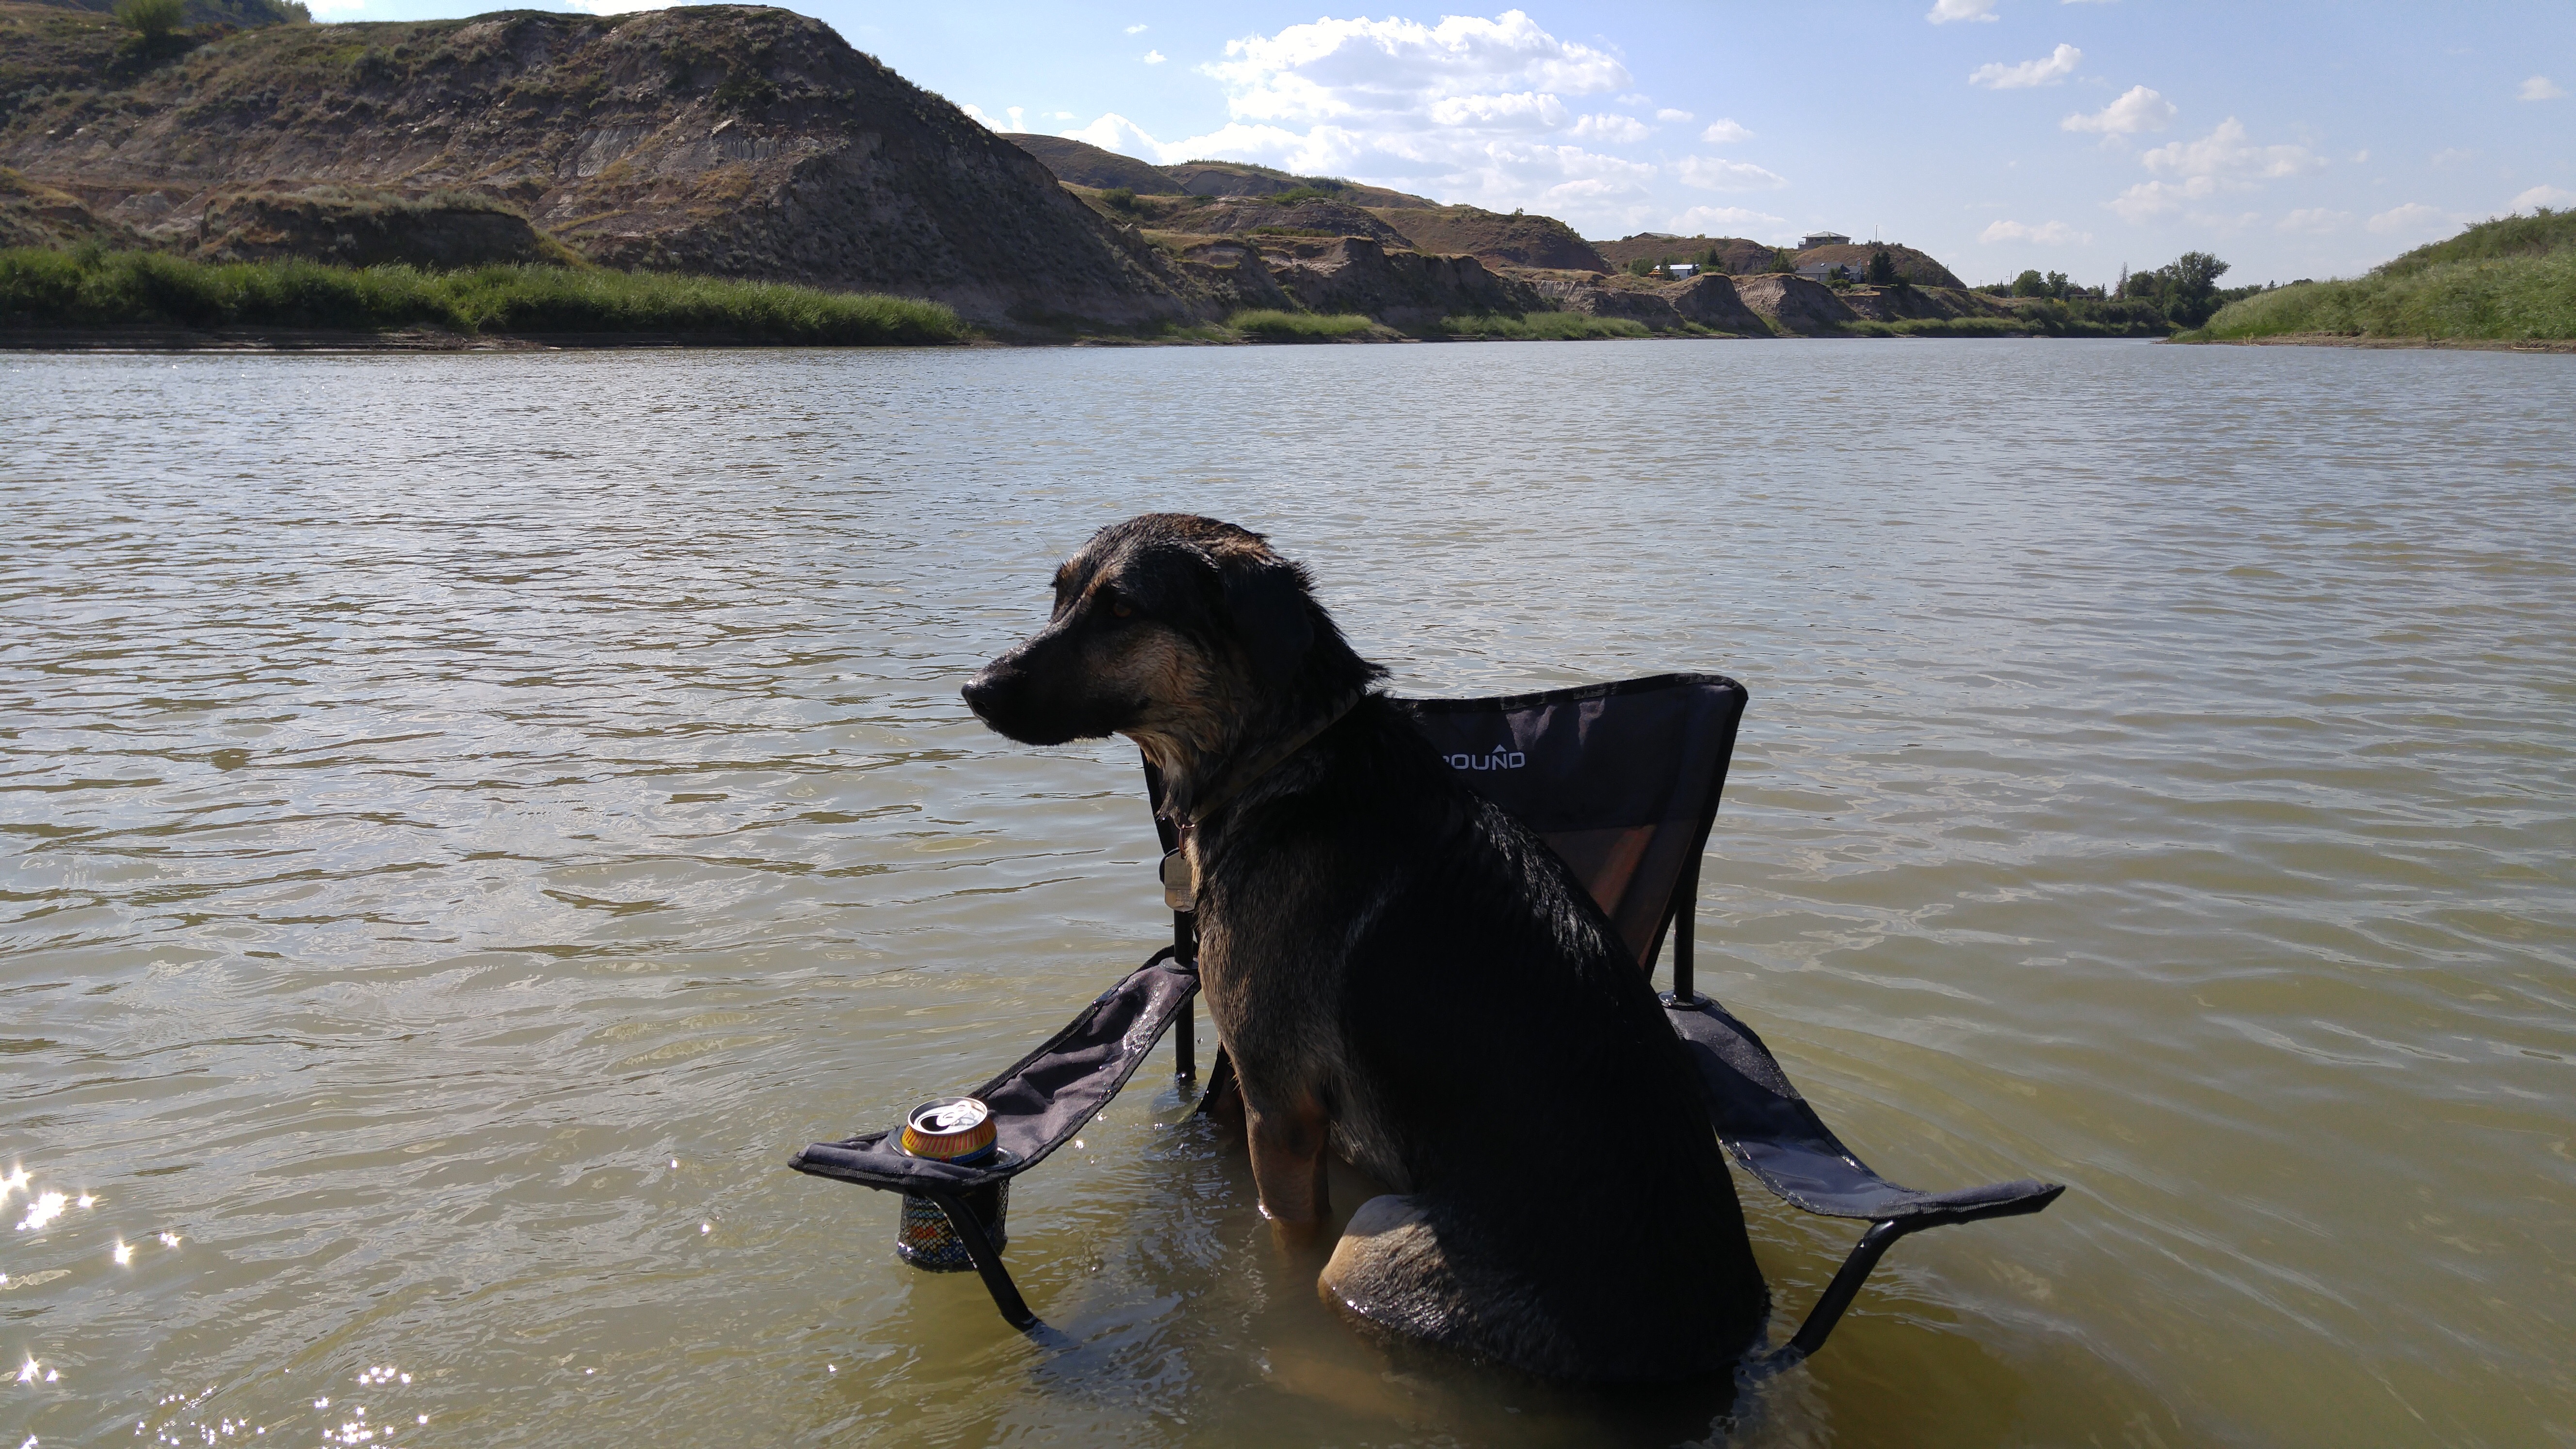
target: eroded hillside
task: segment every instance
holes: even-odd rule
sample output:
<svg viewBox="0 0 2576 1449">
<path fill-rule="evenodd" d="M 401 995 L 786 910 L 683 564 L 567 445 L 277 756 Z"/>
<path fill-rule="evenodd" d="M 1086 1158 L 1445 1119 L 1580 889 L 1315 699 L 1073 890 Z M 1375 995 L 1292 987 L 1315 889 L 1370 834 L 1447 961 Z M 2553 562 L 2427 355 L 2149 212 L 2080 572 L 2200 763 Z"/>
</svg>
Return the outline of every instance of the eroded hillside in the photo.
<svg viewBox="0 0 2576 1449">
<path fill-rule="evenodd" d="M 76 85 L 57 72 L 0 123 L 0 163 L 77 197 L 108 218 L 167 239 L 192 234 L 209 203 L 227 191 L 332 185 L 478 193 L 518 204 L 535 224 L 599 262 L 936 298 L 981 322 L 1127 324 L 1192 319 L 1208 306 L 1178 265 L 1065 192 L 1041 164 L 804 16 L 767 7 L 710 6 L 603 17 L 513 11 L 458 21 L 272 27 L 228 35 L 130 79 L 99 65 Z"/>
</svg>

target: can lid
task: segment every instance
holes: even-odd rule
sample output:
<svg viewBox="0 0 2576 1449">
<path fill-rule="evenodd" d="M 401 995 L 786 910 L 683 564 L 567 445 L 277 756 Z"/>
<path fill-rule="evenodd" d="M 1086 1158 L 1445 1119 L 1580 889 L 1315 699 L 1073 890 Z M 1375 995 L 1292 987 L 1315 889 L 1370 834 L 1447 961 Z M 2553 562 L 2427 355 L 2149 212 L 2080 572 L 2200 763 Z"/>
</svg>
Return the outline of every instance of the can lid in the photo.
<svg viewBox="0 0 2576 1449">
<path fill-rule="evenodd" d="M 914 1132 L 927 1136 L 948 1136 L 968 1133 L 988 1120 L 991 1111 L 986 1104 L 972 1097 L 935 1100 L 915 1108 L 906 1121 Z"/>
</svg>

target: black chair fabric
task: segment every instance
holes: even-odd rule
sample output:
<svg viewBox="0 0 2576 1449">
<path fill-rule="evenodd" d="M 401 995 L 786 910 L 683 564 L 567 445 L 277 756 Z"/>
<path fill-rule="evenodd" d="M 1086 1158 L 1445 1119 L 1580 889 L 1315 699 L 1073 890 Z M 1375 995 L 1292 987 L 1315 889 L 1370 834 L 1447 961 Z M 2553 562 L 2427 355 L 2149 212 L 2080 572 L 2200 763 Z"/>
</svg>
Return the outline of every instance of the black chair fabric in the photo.
<svg viewBox="0 0 2576 1449">
<path fill-rule="evenodd" d="M 2024 1179 L 1943 1193 L 1927 1193 L 1890 1184 L 1842 1144 L 1791 1084 L 1755 1031 L 1706 997 L 1685 1003 L 1667 998 L 1667 1014 L 1687 1044 L 1697 1067 L 1713 1125 L 1730 1153 L 1776 1195 L 1798 1207 L 1822 1215 L 1878 1221 L 1935 1216 L 1956 1222 L 2038 1211 L 2063 1191 L 2061 1186 Z"/>
<path fill-rule="evenodd" d="M 1016 1175 L 1036 1165 L 1082 1128 L 1125 1085 L 1199 988 L 1195 972 L 1173 961 L 1168 948 L 1100 996 L 1059 1033 L 972 1093 L 991 1109 L 1002 1156 L 995 1164 L 966 1167 L 904 1153 L 897 1132 L 873 1132 L 838 1141 L 809 1144 L 789 1160 L 797 1171 L 889 1190 L 961 1189 Z"/>
<path fill-rule="evenodd" d="M 1676 901 L 1705 846 L 1748 695 L 1742 684 L 1718 674 L 1671 675 L 1489 699 L 1398 699 L 1461 777 L 1541 836 L 1587 886 L 1644 968 L 1653 964 Z"/>
</svg>

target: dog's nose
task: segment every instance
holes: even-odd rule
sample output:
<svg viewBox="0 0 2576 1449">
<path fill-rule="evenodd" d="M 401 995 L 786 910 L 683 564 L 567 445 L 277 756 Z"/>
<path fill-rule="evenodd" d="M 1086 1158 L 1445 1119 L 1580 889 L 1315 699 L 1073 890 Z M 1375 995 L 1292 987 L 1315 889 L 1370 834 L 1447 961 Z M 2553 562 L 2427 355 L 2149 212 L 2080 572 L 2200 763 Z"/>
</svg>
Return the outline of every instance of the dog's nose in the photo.
<svg viewBox="0 0 2576 1449">
<path fill-rule="evenodd" d="M 989 719 L 989 713 L 1003 691 L 1002 683 L 996 676 L 996 671 L 988 667 L 969 680 L 962 688 L 961 694 L 971 710 L 980 718 Z"/>
</svg>

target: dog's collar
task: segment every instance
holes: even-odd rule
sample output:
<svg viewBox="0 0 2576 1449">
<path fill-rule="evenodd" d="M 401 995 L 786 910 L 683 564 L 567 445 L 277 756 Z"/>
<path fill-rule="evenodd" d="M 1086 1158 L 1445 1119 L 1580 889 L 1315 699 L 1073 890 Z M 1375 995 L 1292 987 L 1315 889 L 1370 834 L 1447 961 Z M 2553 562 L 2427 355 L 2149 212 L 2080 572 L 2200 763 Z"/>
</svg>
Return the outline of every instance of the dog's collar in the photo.
<svg viewBox="0 0 2576 1449">
<path fill-rule="evenodd" d="M 1190 804 L 1192 808 L 1186 816 L 1175 812 L 1166 815 L 1180 830 L 1190 830 L 1242 792 L 1288 760 L 1348 714 L 1365 694 L 1354 690 L 1317 721 L 1244 767 L 1238 768 L 1222 778 L 1218 786 Z"/>
<path fill-rule="evenodd" d="M 1177 912 L 1192 912 L 1195 902 L 1196 872 L 1187 847 L 1198 825 L 1229 801 L 1279 767 L 1348 714 L 1366 694 L 1364 690 L 1354 690 L 1317 721 L 1256 759 L 1252 764 L 1229 773 L 1206 797 L 1193 801 L 1190 813 L 1166 812 L 1163 817 L 1172 823 L 1181 844 L 1164 856 L 1159 872 L 1165 891 L 1167 906 Z"/>
</svg>

